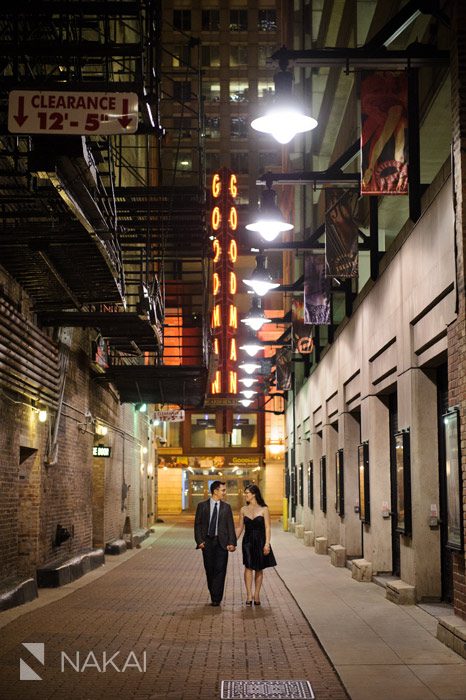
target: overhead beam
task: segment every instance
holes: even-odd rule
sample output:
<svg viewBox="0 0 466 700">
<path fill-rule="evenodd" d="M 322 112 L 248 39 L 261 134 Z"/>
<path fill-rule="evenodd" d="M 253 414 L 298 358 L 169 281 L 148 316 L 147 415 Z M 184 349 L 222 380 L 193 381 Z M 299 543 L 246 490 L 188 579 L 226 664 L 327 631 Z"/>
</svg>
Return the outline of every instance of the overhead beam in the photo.
<svg viewBox="0 0 466 700">
<path fill-rule="evenodd" d="M 357 70 L 371 69 L 386 70 L 403 70 L 409 67 L 420 67 L 428 65 L 446 65 L 449 61 L 449 52 L 435 49 L 429 45 L 413 43 L 405 50 L 394 50 L 390 51 L 384 48 L 375 49 L 363 47 L 357 48 L 338 48 L 291 50 L 283 47 L 273 54 L 271 58 L 282 66 L 286 66 L 291 61 L 296 65 L 300 65 L 313 67 L 340 66 L 348 70 L 351 68 Z"/>
</svg>

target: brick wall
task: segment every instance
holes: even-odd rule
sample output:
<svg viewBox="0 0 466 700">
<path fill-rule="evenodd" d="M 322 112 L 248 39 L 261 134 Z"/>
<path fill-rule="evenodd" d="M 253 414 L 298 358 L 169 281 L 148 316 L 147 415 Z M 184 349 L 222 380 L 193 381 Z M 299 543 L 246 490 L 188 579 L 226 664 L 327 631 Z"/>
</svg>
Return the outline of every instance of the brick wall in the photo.
<svg viewBox="0 0 466 700">
<path fill-rule="evenodd" d="M 0 549 L 0 587 L 8 587 L 15 580 L 33 575 L 38 566 L 68 557 L 92 546 L 100 546 L 113 538 L 121 536 L 126 516 L 130 515 L 132 530 L 147 526 L 147 489 L 151 482 L 147 477 L 147 462 L 154 462 L 153 448 L 148 439 L 147 415 L 136 413 L 132 405 L 121 405 L 113 388 L 98 384 L 93 379 L 89 361 L 90 337 L 93 331 L 70 330 L 71 341 L 66 379 L 63 409 L 59 422 L 57 461 L 49 466 L 45 462 L 49 432 L 55 418 L 53 411 L 47 423 L 39 423 L 27 397 L 13 394 L 0 386 L 0 398 Z M 0 282 L 5 292 L 27 318 L 33 320 L 28 299 L 14 281 L 0 267 Z M 100 441 L 113 447 L 110 459 L 95 459 L 92 454 L 92 446 Z M 57 548 L 54 543 L 58 523 L 73 532 L 73 537 Z M 85 420 L 86 411 L 109 427 L 105 438 L 94 435 L 95 424 Z M 127 500 L 122 501 L 122 479 L 131 486 Z M 147 456 L 142 453 L 142 446 L 150 448 Z"/>
<path fill-rule="evenodd" d="M 448 330 L 448 353 L 449 399 L 450 406 L 460 406 L 460 424 L 463 488 L 462 498 L 463 508 L 463 528 L 466 542 L 466 380 L 465 283 L 466 177 L 466 10 L 465 3 L 459 0 L 452 3 L 453 15 L 453 38 L 451 51 L 453 152 L 453 164 L 455 199 L 455 215 L 456 261 L 458 306 L 458 317 Z M 465 563 L 464 554 L 454 555 L 454 602 L 455 612 L 466 619 L 466 594 Z"/>
</svg>

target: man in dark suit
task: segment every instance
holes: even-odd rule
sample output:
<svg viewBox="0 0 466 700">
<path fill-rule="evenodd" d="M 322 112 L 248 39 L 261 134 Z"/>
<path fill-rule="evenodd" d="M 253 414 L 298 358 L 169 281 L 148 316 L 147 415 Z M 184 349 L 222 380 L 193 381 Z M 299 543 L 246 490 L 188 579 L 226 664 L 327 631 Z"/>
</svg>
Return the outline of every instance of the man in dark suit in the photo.
<svg viewBox="0 0 466 700">
<path fill-rule="evenodd" d="M 226 494 L 226 483 L 216 480 L 210 486 L 211 498 L 198 504 L 195 517 L 194 533 L 197 546 L 202 551 L 208 586 L 213 606 L 219 606 L 223 596 L 228 559 L 228 552 L 235 552 L 237 541 L 232 511 L 230 505 L 224 502 Z"/>
</svg>

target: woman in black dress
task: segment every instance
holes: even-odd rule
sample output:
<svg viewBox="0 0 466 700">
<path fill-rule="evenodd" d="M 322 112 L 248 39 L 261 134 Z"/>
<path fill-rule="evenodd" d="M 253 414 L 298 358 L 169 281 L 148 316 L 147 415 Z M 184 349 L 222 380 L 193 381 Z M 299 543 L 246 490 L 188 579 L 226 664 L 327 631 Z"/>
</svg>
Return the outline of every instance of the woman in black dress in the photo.
<svg viewBox="0 0 466 700">
<path fill-rule="evenodd" d="M 260 605 L 260 591 L 263 579 L 263 569 L 276 565 L 276 561 L 270 545 L 271 525 L 269 510 L 262 497 L 259 487 L 252 483 L 245 490 L 246 505 L 241 508 L 239 516 L 239 522 L 236 534 L 238 538 L 245 529 L 242 545 L 243 563 L 245 567 L 244 576 L 247 597 L 246 606 Z M 252 593 L 253 574 L 254 572 L 254 597 Z"/>
</svg>

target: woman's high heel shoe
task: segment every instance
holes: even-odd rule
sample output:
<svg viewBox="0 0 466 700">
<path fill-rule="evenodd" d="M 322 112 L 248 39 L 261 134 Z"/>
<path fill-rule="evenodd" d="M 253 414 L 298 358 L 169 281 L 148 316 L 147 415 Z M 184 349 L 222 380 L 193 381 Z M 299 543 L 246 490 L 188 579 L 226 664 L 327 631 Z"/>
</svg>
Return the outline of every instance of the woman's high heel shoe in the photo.
<svg viewBox="0 0 466 700">
<path fill-rule="evenodd" d="M 260 606 L 261 605 L 260 601 L 254 601 L 254 605 L 256 606 Z"/>
<path fill-rule="evenodd" d="M 246 606 L 252 606 L 253 602 L 252 600 L 247 600 L 246 602 Z"/>
</svg>

